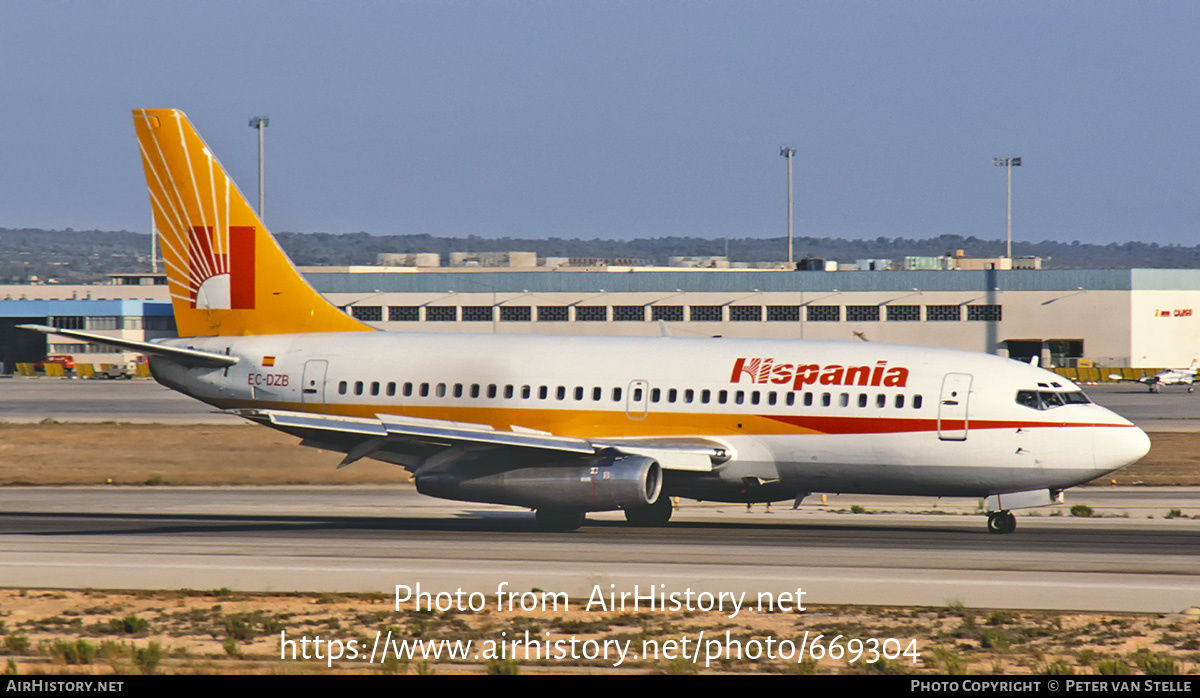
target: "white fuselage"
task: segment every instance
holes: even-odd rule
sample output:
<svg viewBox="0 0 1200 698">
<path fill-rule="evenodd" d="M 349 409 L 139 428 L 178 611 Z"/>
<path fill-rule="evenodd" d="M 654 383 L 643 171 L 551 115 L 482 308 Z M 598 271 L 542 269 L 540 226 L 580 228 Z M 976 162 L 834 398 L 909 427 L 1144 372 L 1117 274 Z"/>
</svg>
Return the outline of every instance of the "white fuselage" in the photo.
<svg viewBox="0 0 1200 698">
<path fill-rule="evenodd" d="M 157 357 L 151 363 L 158 381 L 221 408 L 266 408 L 363 417 L 387 414 L 490 425 L 498 429 L 532 429 L 557 435 L 612 439 L 705 439 L 725 445 L 732 457 L 708 477 L 732 488 L 751 481 L 779 493 L 834 492 L 971 496 L 1073 486 L 1134 462 L 1149 450 L 1147 435 L 1122 417 L 1085 399 L 1073 383 L 1051 372 L 1008 359 L 957 351 L 865 343 L 728 339 L 551 337 L 504 335 L 403 334 L 378 332 L 172 339 L 167 344 L 235 355 L 242 361 L 227 369 L 191 368 Z M 692 493 L 688 479 L 675 479 L 668 494 L 694 495 L 711 491 L 712 482 Z"/>
</svg>

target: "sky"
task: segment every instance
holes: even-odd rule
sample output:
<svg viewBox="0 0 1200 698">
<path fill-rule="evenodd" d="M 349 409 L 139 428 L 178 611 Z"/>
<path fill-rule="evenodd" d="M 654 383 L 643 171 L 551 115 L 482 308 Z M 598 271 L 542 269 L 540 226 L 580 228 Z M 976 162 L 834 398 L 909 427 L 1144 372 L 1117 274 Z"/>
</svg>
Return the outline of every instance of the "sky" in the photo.
<svg viewBox="0 0 1200 698">
<path fill-rule="evenodd" d="M 923 238 L 946 234 L 1005 237 L 1006 170 L 991 163 L 995 156 L 1021 156 L 1024 164 L 1013 170 L 1013 239 L 1200 245 L 1200 4 L 1193 1 L 879 2 L 793 0 L 789 2 L 454 1 L 422 2 L 194 2 L 0 0 L 0 227 L 150 231 L 149 205 L 130 114 L 135 107 L 182 108 L 250 200 L 257 200 L 257 134 L 247 123 L 254 114 L 271 118 L 266 133 L 266 224 L 278 231 L 501 237 L 775 237 L 787 231 L 787 166 L 779 147 L 794 147 L 795 235 Z"/>
</svg>

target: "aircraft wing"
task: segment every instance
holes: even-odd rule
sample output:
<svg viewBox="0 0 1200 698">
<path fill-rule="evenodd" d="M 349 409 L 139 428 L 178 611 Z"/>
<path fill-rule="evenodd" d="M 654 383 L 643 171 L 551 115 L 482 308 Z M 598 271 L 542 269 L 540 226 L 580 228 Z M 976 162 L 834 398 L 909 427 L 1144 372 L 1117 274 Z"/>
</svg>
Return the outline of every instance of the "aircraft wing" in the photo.
<svg viewBox="0 0 1200 698">
<path fill-rule="evenodd" d="M 513 425 L 506 431 L 488 425 L 418 418 L 380 413 L 373 418 L 347 417 L 305 412 L 262 409 L 235 409 L 227 412 L 303 437 L 303 444 L 347 453 L 339 468 L 365 457 L 396 463 L 416 472 L 426 473 L 465 462 L 486 461 L 503 465 L 511 460 L 513 467 L 526 467 L 534 463 L 568 462 L 610 450 L 654 458 L 663 469 L 707 472 L 730 458 L 727 447 L 713 440 L 697 437 L 667 437 L 652 439 L 587 439 L 559 435 Z"/>
<path fill-rule="evenodd" d="M 1108 377 L 1110 381 L 1117 382 L 1135 382 L 1142 383 L 1157 382 L 1157 377 L 1146 377 L 1138 379 L 1125 378 L 1120 374 L 1109 374 Z"/>
</svg>

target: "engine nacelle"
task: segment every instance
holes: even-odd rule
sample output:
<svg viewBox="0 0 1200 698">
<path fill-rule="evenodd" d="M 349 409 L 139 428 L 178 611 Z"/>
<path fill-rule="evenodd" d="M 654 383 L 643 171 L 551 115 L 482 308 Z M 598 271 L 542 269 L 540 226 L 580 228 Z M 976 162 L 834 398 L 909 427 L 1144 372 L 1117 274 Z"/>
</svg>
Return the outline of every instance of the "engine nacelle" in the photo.
<svg viewBox="0 0 1200 698">
<path fill-rule="evenodd" d="M 419 493 L 446 499 L 514 505 L 536 509 L 566 509 L 582 511 L 602 511 L 650 505 L 657 501 L 662 488 L 662 469 L 654 459 L 643 456 L 618 454 L 603 457 L 582 465 L 572 462 L 557 466 L 545 466 L 486 472 L 441 471 L 418 476 L 415 483 Z"/>
</svg>

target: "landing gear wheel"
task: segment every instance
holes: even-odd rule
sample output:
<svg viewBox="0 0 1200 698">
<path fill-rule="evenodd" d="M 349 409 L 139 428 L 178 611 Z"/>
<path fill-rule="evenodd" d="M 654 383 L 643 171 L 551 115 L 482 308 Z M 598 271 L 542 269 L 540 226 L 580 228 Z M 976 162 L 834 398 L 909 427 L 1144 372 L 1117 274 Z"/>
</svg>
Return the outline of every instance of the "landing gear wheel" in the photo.
<svg viewBox="0 0 1200 698">
<path fill-rule="evenodd" d="M 563 532 L 576 530 L 583 525 L 585 518 L 585 513 L 581 511 L 553 509 L 537 509 L 535 514 L 538 527 L 545 531 Z"/>
<path fill-rule="evenodd" d="M 655 503 L 645 506 L 631 507 L 624 510 L 626 520 L 630 525 L 642 527 L 660 527 L 668 523 L 673 511 L 673 506 L 669 497 L 660 496 Z"/>
<path fill-rule="evenodd" d="M 989 533 L 1000 534 L 1006 534 L 1014 532 L 1016 527 L 1016 522 L 1015 517 L 1010 511 L 999 511 L 989 514 L 987 526 Z"/>
</svg>

